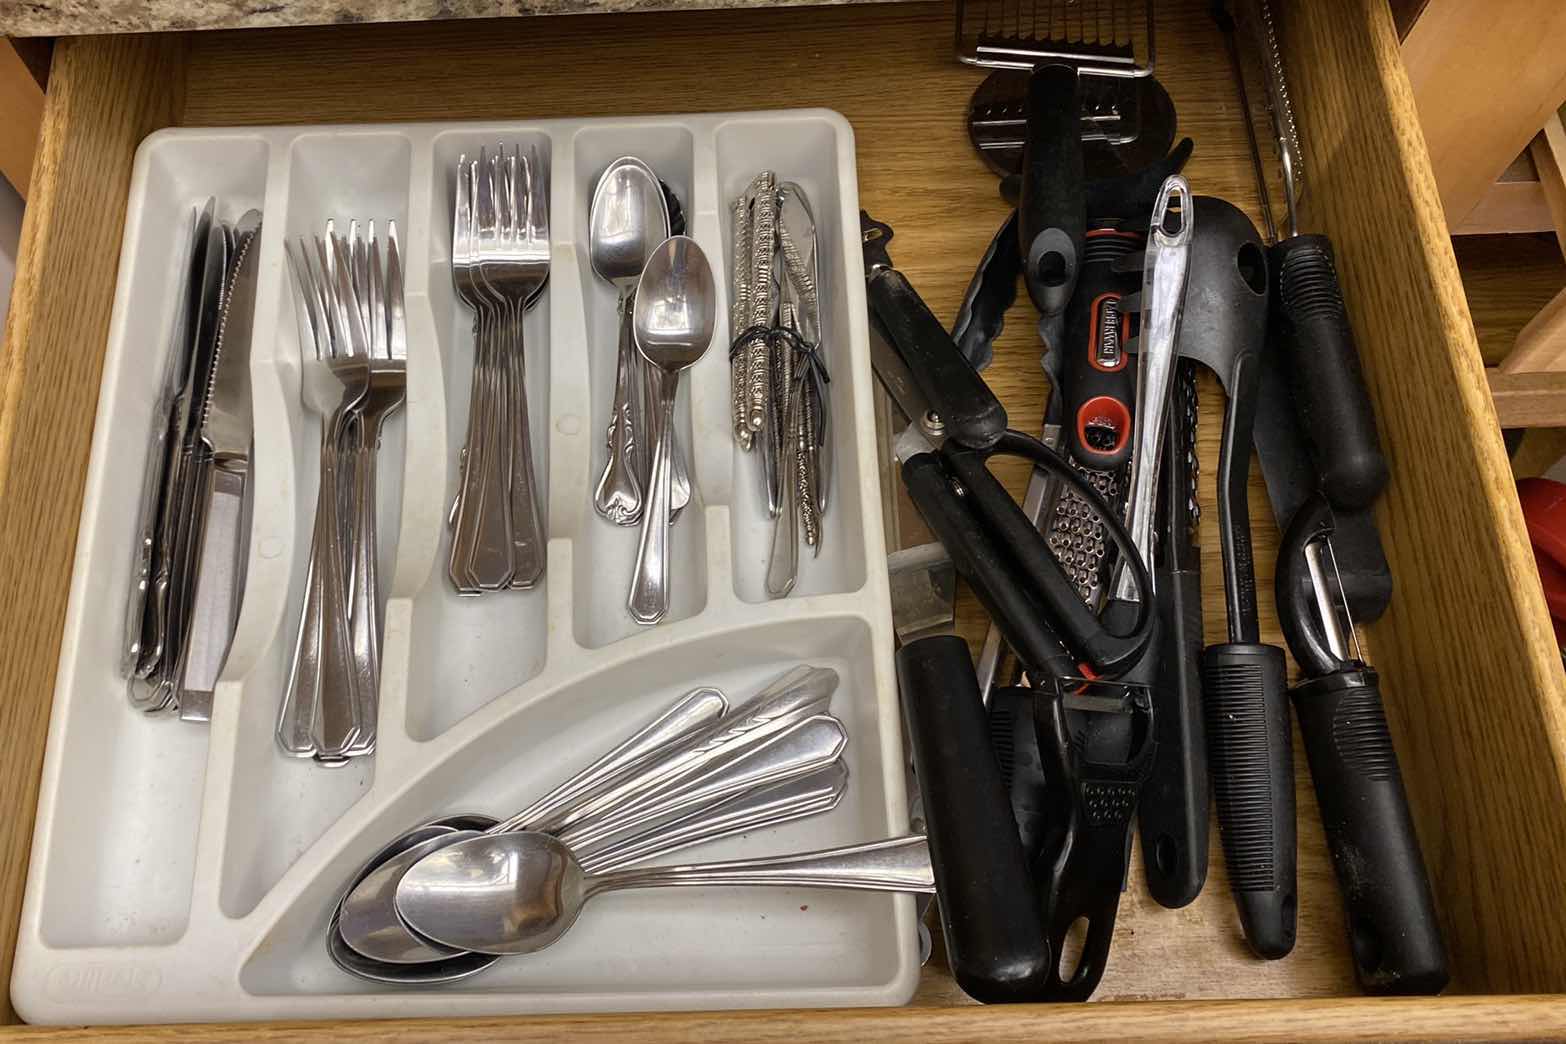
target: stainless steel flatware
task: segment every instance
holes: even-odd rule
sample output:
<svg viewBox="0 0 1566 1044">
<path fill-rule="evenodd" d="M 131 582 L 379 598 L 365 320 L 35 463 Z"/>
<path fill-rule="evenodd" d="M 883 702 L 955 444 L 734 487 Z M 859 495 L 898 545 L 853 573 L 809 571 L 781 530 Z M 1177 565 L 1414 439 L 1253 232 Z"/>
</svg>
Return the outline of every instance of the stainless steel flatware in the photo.
<svg viewBox="0 0 1566 1044">
<path fill-rule="evenodd" d="M 679 373 L 696 362 L 710 345 L 716 326 L 717 289 L 710 265 L 697 242 L 683 235 L 667 239 L 648 261 L 639 281 L 634 311 L 635 340 L 644 360 L 663 371 L 659 382 L 658 433 L 650 482 L 650 499 L 644 511 L 636 564 L 627 604 L 631 617 L 641 624 L 654 624 L 662 620 L 669 610 L 672 439 Z"/>
<path fill-rule="evenodd" d="M 815 217 L 804 187 L 793 181 L 780 181 L 772 171 L 762 171 L 731 206 L 732 231 L 731 320 L 737 343 L 731 357 L 735 440 L 745 451 L 757 447 L 758 469 L 769 514 L 777 520 L 766 578 L 767 593 L 774 598 L 789 595 L 797 582 L 800 539 L 818 555 L 822 544 L 832 471 L 829 378 L 824 356 L 823 315 Z"/>
<path fill-rule="evenodd" d="M 244 534 L 242 512 L 225 504 L 216 512 L 223 520 L 209 549 L 207 527 L 214 500 L 236 492 L 232 475 L 214 480 L 215 452 L 221 443 L 223 468 L 232 468 L 235 454 L 248 459 L 250 440 L 249 342 L 253 317 L 260 212 L 251 210 L 231 225 L 215 218 L 215 201 L 210 200 L 193 218 L 185 285 L 181 289 L 137 516 L 132 588 L 128 599 L 123 660 L 132 705 L 149 713 L 177 711 L 190 720 L 208 720 L 211 688 L 220 672 L 237 613 Z M 243 501 L 242 481 L 236 495 Z"/>
<path fill-rule="evenodd" d="M 644 506 L 648 435 L 645 424 L 648 410 L 642 394 L 642 365 L 635 348 L 632 323 L 636 286 L 651 252 L 669 235 L 669 210 L 658 178 L 645 163 L 630 156 L 613 161 L 598 180 L 589 213 L 589 254 L 594 274 L 616 288 L 619 337 L 610 425 L 607 432 L 608 455 L 594 495 L 594 510 L 616 525 L 631 526 L 639 520 Z"/>
<path fill-rule="evenodd" d="M 567 844 L 546 833 L 521 832 L 470 838 L 444 848 L 417 863 L 402 880 L 397 892 L 397 909 L 402 918 L 420 934 L 448 946 L 482 953 L 521 954 L 536 952 L 554 943 L 573 925 L 586 903 L 594 897 L 617 889 L 704 885 L 810 887 L 927 893 L 935 890 L 927 843 L 922 834 L 780 857 L 596 873 L 585 870 Z"/>
<path fill-rule="evenodd" d="M 533 587 L 544 573 L 546 552 L 545 527 L 534 466 L 525 379 L 524 318 L 547 284 L 550 261 L 548 173 L 537 145 L 509 150 L 502 144 L 492 155 L 486 147 L 472 163 L 464 156 L 458 161 L 453 222 L 452 274 L 457 296 L 475 315 L 475 359 L 465 447 L 463 452 L 448 571 L 457 590 L 468 594 Z"/>
<path fill-rule="evenodd" d="M 382 425 L 403 403 L 406 392 L 406 332 L 400 248 L 394 223 L 388 223 L 384 245 L 371 221 L 365 235 L 355 220 L 344 237 L 329 220 L 325 236 L 285 245 L 293 277 L 302 355 L 302 396 L 308 408 L 322 418 L 318 494 L 303 606 L 291 669 L 278 719 L 277 742 L 286 753 L 333 765 L 374 751 L 380 674 L 380 589 L 377 565 L 376 474 Z"/>
</svg>

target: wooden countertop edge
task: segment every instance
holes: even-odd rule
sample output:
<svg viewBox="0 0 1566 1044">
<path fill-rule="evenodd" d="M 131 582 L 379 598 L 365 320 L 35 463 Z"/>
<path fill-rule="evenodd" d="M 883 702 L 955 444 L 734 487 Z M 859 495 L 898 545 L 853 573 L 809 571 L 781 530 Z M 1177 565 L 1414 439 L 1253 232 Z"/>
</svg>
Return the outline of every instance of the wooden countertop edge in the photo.
<svg viewBox="0 0 1566 1044">
<path fill-rule="evenodd" d="M 631 1036 L 647 1042 L 740 1041 L 755 1043 L 856 1039 L 889 1039 L 902 1033 L 933 1042 L 982 1039 L 995 1044 L 1035 1044 L 1043 1032 L 1053 1041 L 1161 1039 L 1168 1041 L 1326 1041 L 1357 1037 L 1435 1040 L 1519 1040 L 1566 1037 L 1566 996 L 1452 996 L 1433 998 L 1366 998 L 1289 1001 L 1120 1002 L 1079 1005 L 1020 1005 L 984 1007 L 742 1011 L 655 1014 L 569 1015 L 433 1020 L 340 1021 L 73 1028 L 5 1027 L 6 1037 L 56 1041 L 118 1040 L 125 1041 L 329 1039 L 346 1042 L 374 1040 L 391 1044 L 428 1039 L 446 1042 L 503 1038 L 516 1041 L 619 1040 Z"/>
</svg>

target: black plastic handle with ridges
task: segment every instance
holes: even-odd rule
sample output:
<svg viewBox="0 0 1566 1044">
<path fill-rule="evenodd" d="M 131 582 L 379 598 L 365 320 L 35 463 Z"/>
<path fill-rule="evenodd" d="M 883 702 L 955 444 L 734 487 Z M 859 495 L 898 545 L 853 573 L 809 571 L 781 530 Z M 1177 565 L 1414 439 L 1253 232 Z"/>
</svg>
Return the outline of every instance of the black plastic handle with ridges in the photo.
<svg viewBox="0 0 1566 1044">
<path fill-rule="evenodd" d="M 952 489 L 950 478 L 935 453 L 918 453 L 902 463 L 903 480 L 912 503 L 936 539 L 945 547 L 957 573 L 968 583 L 1024 666 L 1042 677 L 1074 674 L 1076 664 L 1047 622 L 1044 610 L 1021 583 L 1014 563 Z"/>
<path fill-rule="evenodd" d="M 1278 329 L 1292 379 L 1295 401 L 1325 495 L 1336 507 L 1366 508 L 1380 493 L 1388 480 L 1388 467 L 1380 445 L 1374 413 L 1365 385 L 1353 332 L 1349 324 L 1330 241 L 1321 235 L 1301 235 L 1283 241 L 1270 248 L 1277 289 L 1275 307 Z"/>
<path fill-rule="evenodd" d="M 1086 225 L 1085 179 L 1080 137 L 1077 70 L 1072 66 L 1058 63 L 1036 66 L 1030 75 L 1026 97 L 1027 117 L 1019 214 L 1019 243 L 1025 284 L 1036 307 L 1046 317 L 1063 315 L 1077 280 Z"/>
<path fill-rule="evenodd" d="M 1247 941 L 1257 955 L 1270 960 L 1286 956 L 1295 945 L 1297 908 L 1296 829 L 1291 732 L 1283 650 L 1263 644 L 1230 643 L 1208 646 L 1203 655 L 1202 685 L 1206 716 L 1210 768 L 1228 874 Z"/>
<path fill-rule="evenodd" d="M 1357 978 L 1366 994 L 1437 994 L 1448 982 L 1448 963 L 1428 875 L 1412 821 L 1398 761 L 1386 723 L 1376 671 L 1366 668 L 1334 673 L 1302 683 L 1292 691 L 1328 844 L 1348 919 L 1348 932 Z"/>
<path fill-rule="evenodd" d="M 941 635 L 910 642 L 897 652 L 899 684 L 925 816 L 945 944 L 954 978 L 967 994 L 984 1003 L 1040 1000 L 1055 967 L 1044 924 L 1041 900 L 1028 867 L 988 735 L 988 727 L 967 645 L 959 636 Z"/>
</svg>

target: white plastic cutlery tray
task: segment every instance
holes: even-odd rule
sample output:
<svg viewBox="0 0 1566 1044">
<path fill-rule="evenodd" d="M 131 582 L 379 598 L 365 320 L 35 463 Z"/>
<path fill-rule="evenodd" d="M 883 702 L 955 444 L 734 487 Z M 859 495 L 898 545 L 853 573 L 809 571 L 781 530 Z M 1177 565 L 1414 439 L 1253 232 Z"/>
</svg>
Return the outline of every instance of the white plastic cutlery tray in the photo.
<svg viewBox="0 0 1566 1044">
<path fill-rule="evenodd" d="M 831 708 L 848 728 L 849 792 L 832 814 L 697 848 L 664 861 L 760 856 L 889 836 L 908 828 L 864 304 L 853 133 L 839 114 L 811 110 L 619 119 L 166 130 L 147 138 L 136 156 L 11 989 L 14 1005 L 29 1022 L 90 1023 L 903 1003 L 919 976 L 913 898 L 836 891 L 717 888 L 627 892 L 601 898 L 556 946 L 445 987 L 395 988 L 359 981 L 330 964 L 323 936 L 341 889 L 368 856 L 404 829 L 453 810 L 507 815 L 593 759 L 696 684 L 718 685 L 737 703 L 797 662 L 833 667 L 842 677 Z M 190 212 L 210 195 L 228 220 L 252 206 L 263 210 L 252 367 L 255 402 L 254 507 L 243 608 L 208 726 L 140 714 L 128 704 L 118 665 L 135 507 Z M 320 420 L 300 403 L 300 351 L 283 238 L 319 233 L 327 219 L 396 220 L 405 256 L 409 339 L 407 405 L 387 428 L 379 478 L 382 575 L 387 594 L 377 753 L 337 769 L 283 756 L 272 735 L 297 628 L 314 505 Z M 673 603 L 667 623 L 639 628 L 624 609 L 638 530 L 613 526 L 593 512 L 590 495 L 604 460 L 616 351 L 615 294 L 588 265 L 587 210 L 599 171 L 621 154 L 645 159 L 676 193 L 724 291 L 715 343 L 684 381 L 677 415 L 697 492 L 673 533 Z M 449 261 L 456 158 L 499 143 L 539 143 L 550 166 L 551 272 L 547 292 L 526 319 L 526 367 L 536 471 L 547 495 L 548 565 L 534 590 L 458 597 L 447 575 L 447 512 L 455 489 L 472 365 L 472 315 L 454 298 Z M 731 439 L 727 316 L 729 203 L 761 168 L 801 183 L 817 213 L 836 468 L 820 557 L 803 548 L 795 594 L 769 602 L 763 586 L 771 539 L 756 462 Z"/>
</svg>

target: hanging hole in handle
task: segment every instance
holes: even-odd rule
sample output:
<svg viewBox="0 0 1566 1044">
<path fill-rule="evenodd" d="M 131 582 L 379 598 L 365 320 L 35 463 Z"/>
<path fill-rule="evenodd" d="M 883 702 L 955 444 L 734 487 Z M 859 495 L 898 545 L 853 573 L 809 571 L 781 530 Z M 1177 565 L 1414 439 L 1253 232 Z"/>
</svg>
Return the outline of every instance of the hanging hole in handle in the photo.
<svg viewBox="0 0 1566 1044">
<path fill-rule="evenodd" d="M 1068 266 L 1066 256 L 1058 251 L 1047 251 L 1040 255 L 1036 263 L 1035 272 L 1038 280 L 1042 285 L 1052 288 L 1064 285 L 1068 277 Z"/>
<path fill-rule="evenodd" d="M 1057 970 L 1060 981 L 1071 983 L 1084 970 L 1082 961 L 1090 928 L 1089 918 L 1080 915 L 1068 928 L 1059 946 L 1059 961 Z"/>
<path fill-rule="evenodd" d="M 1248 242 L 1241 247 L 1236 258 L 1237 269 L 1242 279 L 1250 290 L 1258 296 L 1264 295 L 1267 291 L 1267 274 L 1265 257 L 1257 244 Z"/>
<path fill-rule="evenodd" d="M 1191 199 L 1189 186 L 1185 179 L 1178 175 L 1173 175 L 1164 181 L 1154 205 L 1150 226 L 1166 244 L 1178 245 L 1188 241 L 1193 225 L 1188 217 Z"/>
</svg>

